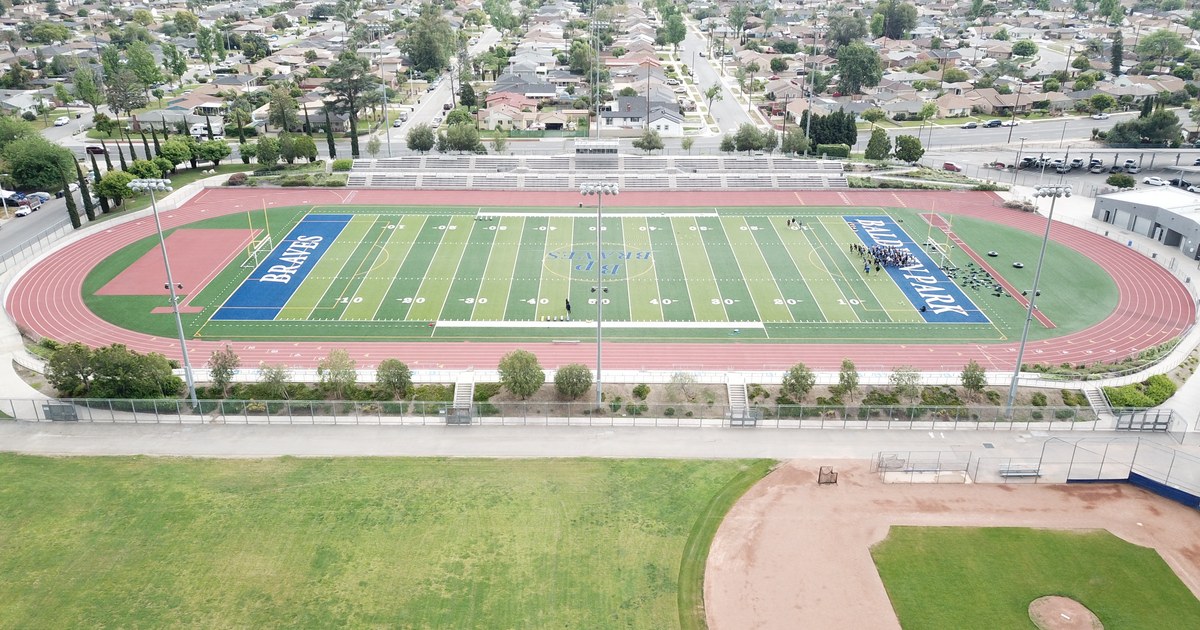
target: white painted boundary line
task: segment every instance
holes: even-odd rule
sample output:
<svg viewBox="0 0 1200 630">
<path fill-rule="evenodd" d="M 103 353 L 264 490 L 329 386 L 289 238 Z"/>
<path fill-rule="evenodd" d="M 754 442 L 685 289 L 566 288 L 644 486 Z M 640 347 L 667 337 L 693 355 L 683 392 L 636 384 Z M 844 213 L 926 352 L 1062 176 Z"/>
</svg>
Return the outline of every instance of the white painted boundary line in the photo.
<svg viewBox="0 0 1200 630">
<path fill-rule="evenodd" d="M 559 212 L 493 212 L 479 213 L 478 216 L 489 217 L 555 217 L 578 218 L 595 218 L 596 213 L 585 213 L 573 212 L 569 213 Z M 640 218 L 663 217 L 705 217 L 716 218 L 720 215 L 714 212 L 707 213 L 646 212 L 640 212 L 636 213 L 605 211 L 603 216 L 614 218 Z"/>
<path fill-rule="evenodd" d="M 451 328 L 551 328 L 578 327 L 595 328 L 595 319 L 587 320 L 557 321 L 502 321 L 488 320 L 484 321 L 456 320 L 437 321 L 436 326 Z M 702 329 L 765 329 L 764 324 L 760 322 L 697 322 L 675 321 L 605 321 L 603 328 L 679 328 Z"/>
</svg>

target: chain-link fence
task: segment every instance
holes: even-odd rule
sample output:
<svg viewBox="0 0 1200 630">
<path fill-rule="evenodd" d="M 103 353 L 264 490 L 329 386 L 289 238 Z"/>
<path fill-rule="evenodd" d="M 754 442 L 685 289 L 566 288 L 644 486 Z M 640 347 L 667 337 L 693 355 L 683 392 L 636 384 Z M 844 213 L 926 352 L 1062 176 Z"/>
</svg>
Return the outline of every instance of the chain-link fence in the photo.
<svg viewBox="0 0 1200 630">
<path fill-rule="evenodd" d="M 483 402 L 459 408 L 446 401 L 328 401 L 286 400 L 282 401 L 204 400 L 194 407 L 189 400 L 65 399 L 0 399 L 0 414 L 26 421 L 65 421 L 115 423 L 325 424 L 375 424 L 416 425 L 439 424 L 701 427 L 730 426 L 805 429 L 899 429 L 948 430 L 952 429 L 1089 431 L 1112 428 L 1086 407 L 1019 407 L 1006 416 L 1004 407 L 976 407 L 765 405 L 735 408 L 706 401 L 650 404 L 636 401 L 610 401 L 601 404 L 577 402 Z"/>
</svg>

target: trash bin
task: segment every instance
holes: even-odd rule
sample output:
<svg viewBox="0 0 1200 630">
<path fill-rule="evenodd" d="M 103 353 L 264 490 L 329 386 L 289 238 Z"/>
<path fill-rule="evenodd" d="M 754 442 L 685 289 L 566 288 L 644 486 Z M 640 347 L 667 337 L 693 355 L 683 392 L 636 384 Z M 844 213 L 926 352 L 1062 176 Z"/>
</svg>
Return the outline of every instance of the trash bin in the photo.
<svg viewBox="0 0 1200 630">
<path fill-rule="evenodd" d="M 60 190 L 55 193 L 55 198 L 60 198 L 58 199 L 64 198 L 64 192 Z"/>
<path fill-rule="evenodd" d="M 81 119 L 82 114 L 80 113 L 76 113 L 75 116 L 76 119 Z"/>
</svg>

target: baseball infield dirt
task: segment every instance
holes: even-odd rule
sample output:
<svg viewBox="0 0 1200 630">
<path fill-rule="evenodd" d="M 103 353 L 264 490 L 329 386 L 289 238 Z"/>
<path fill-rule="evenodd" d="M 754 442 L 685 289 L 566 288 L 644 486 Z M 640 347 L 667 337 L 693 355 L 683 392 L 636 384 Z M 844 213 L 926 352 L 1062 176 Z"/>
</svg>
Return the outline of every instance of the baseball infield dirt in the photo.
<svg viewBox="0 0 1200 630">
<path fill-rule="evenodd" d="M 1126 484 L 1049 485 L 1017 484 L 883 484 L 864 461 L 791 461 L 780 466 L 739 500 L 726 517 L 714 539 L 706 567 L 705 601 L 709 630 L 785 628 L 820 628 L 824 630 L 901 629 L 868 548 L 886 537 L 890 526 L 971 526 L 1070 529 L 1105 529 L 1128 542 L 1156 549 L 1192 592 L 1200 598 L 1200 543 L 1194 536 L 1200 521 L 1197 511 Z M 838 485 L 817 486 L 818 467 L 831 464 L 839 472 Z"/>
<path fill-rule="evenodd" d="M 1094 613 L 1082 604 L 1070 598 L 1058 596 L 1047 596 L 1036 599 L 1029 604 L 1029 614 L 1031 619 L 1040 630 L 1103 630 L 1103 626 Z"/>
</svg>

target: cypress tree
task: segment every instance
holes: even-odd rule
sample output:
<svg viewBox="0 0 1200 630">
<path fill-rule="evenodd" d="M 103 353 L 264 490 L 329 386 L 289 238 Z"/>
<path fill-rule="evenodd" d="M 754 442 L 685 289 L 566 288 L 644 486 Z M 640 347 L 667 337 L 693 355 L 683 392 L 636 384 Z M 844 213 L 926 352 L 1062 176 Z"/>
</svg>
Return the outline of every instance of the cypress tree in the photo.
<svg viewBox="0 0 1200 630">
<path fill-rule="evenodd" d="M 130 160 L 135 161 L 138 159 L 131 135 L 127 137 L 128 147 L 130 151 Z"/>
<path fill-rule="evenodd" d="M 205 117 L 207 133 L 207 137 L 209 141 L 215 140 L 214 134 L 209 116 L 207 114 Z"/>
<path fill-rule="evenodd" d="M 98 196 L 102 214 L 107 214 L 109 211 L 107 200 L 104 196 L 98 194 Z M 99 183 L 100 177 L 100 172 L 97 165 L 96 159 L 94 154 L 91 154 L 92 166 L 97 178 L 97 183 Z"/>
<path fill-rule="evenodd" d="M 1111 73 L 1115 76 L 1121 76 L 1122 72 L 1123 50 L 1123 39 L 1121 33 L 1119 32 L 1115 34 L 1112 44 Z"/>
<path fill-rule="evenodd" d="M 127 171 L 128 169 L 127 163 L 121 147 L 118 141 L 116 144 L 118 150 L 119 160 L 120 166 L 122 171 Z"/>
<path fill-rule="evenodd" d="M 849 113 L 845 115 L 843 130 L 846 145 L 853 147 L 857 143 L 858 132 L 854 113 Z"/>
<path fill-rule="evenodd" d="M 69 190 L 69 186 L 65 172 L 59 167 L 60 176 L 68 213 L 72 224 L 75 229 L 80 228 L 82 224 L 78 212 L 73 196 L 73 193 Z"/>
<path fill-rule="evenodd" d="M 154 153 L 155 157 L 161 157 L 161 148 L 157 134 L 152 125 L 151 129 L 154 147 Z"/>
<path fill-rule="evenodd" d="M 160 119 L 161 124 L 162 122 L 163 128 L 163 142 L 167 141 L 169 138 L 169 125 L 165 124 L 165 119 Z"/>
<path fill-rule="evenodd" d="M 336 159 L 336 150 L 328 106 L 324 106 L 325 120 L 325 126 L 326 136 L 329 152 L 329 159 L 332 160 Z"/>
<path fill-rule="evenodd" d="M 145 159 L 147 160 L 151 160 L 151 153 L 149 143 L 143 131 L 140 134 L 143 143 Z"/>
<path fill-rule="evenodd" d="M 113 171 L 114 169 L 112 161 L 109 153 L 105 144 L 103 140 L 101 140 L 102 147 L 104 150 L 103 154 L 106 162 L 107 171 Z M 92 154 L 93 163 L 95 163 L 94 153 Z M 98 177 L 99 175 L 99 171 L 97 171 Z"/>
<path fill-rule="evenodd" d="M 78 162 L 76 162 L 77 177 L 86 215 L 90 221 L 94 221 L 96 216 L 94 206 L 92 202 L 89 188 L 86 179 L 83 174 Z"/>
</svg>

